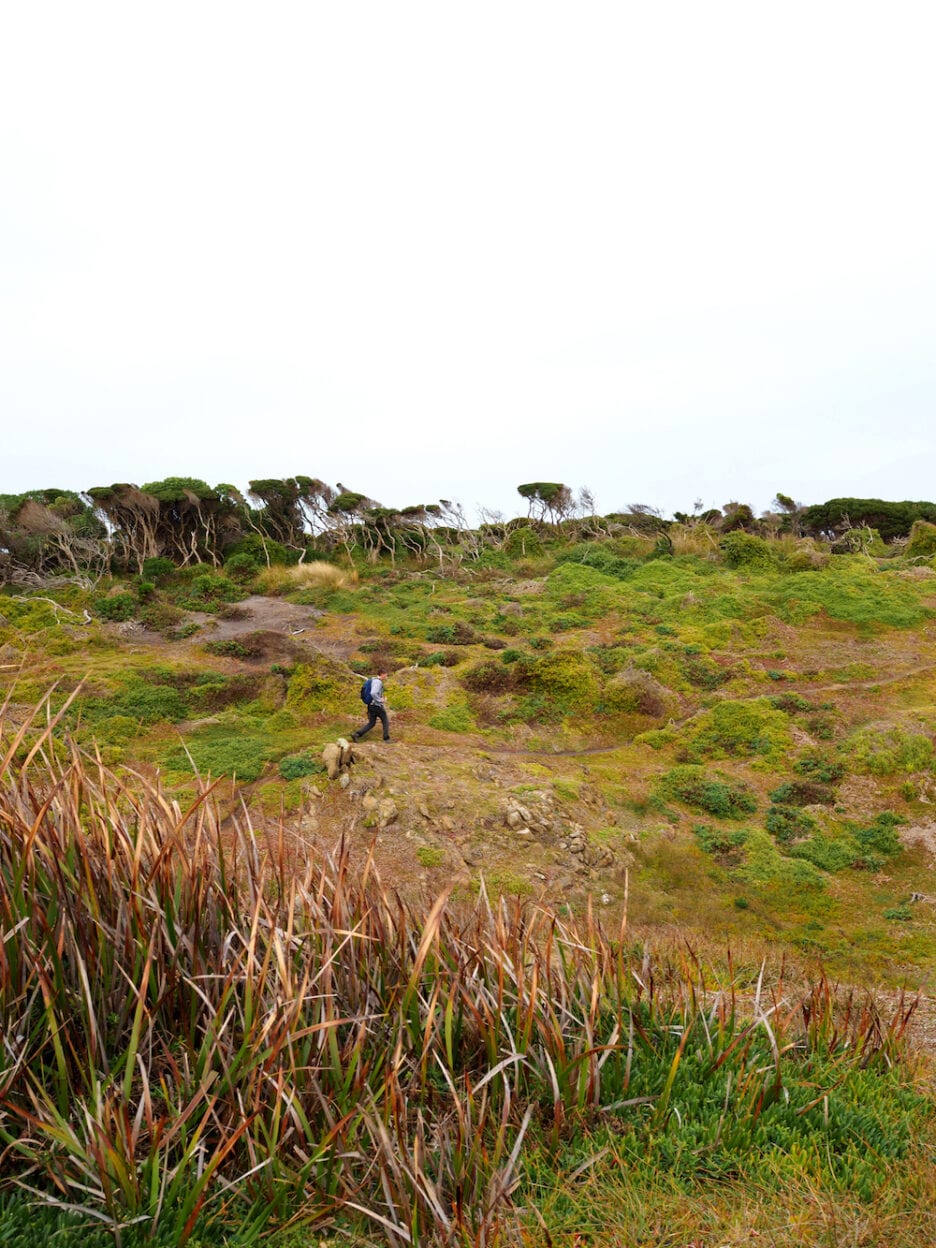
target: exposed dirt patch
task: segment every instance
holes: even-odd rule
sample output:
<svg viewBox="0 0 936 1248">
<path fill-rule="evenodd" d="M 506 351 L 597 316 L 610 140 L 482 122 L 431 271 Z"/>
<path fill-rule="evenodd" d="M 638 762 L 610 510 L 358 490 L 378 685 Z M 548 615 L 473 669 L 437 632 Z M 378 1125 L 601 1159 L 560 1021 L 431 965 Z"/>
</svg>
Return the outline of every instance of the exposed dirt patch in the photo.
<svg viewBox="0 0 936 1248">
<path fill-rule="evenodd" d="M 205 640 L 224 640 L 259 631 L 278 631 L 297 637 L 312 628 L 323 613 L 313 607 L 298 605 L 282 599 L 254 595 L 236 604 L 240 614 L 238 618 L 227 619 L 209 615 L 192 616 L 203 626 Z"/>
<path fill-rule="evenodd" d="M 922 845 L 928 853 L 930 867 L 936 867 L 936 822 L 909 825 L 900 828 L 899 836 L 904 845 L 911 847 Z"/>
</svg>

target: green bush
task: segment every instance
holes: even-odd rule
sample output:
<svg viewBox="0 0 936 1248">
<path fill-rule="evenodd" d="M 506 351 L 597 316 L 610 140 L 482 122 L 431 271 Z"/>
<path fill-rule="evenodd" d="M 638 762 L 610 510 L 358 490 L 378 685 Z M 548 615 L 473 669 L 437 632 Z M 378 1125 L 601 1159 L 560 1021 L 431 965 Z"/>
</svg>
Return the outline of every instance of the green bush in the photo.
<svg viewBox="0 0 936 1248">
<path fill-rule="evenodd" d="M 516 685 L 516 669 L 492 660 L 470 667 L 460 678 L 463 686 L 470 691 L 483 693 L 500 694 L 510 691 Z"/>
<path fill-rule="evenodd" d="M 593 541 L 577 544 L 558 554 L 557 559 L 558 564 L 569 563 L 579 564 L 620 580 L 628 580 L 640 566 L 640 559 L 621 557 L 610 544 Z"/>
<path fill-rule="evenodd" d="M 794 841 L 814 834 L 818 826 L 814 817 L 800 808 L 777 804 L 773 804 L 768 811 L 766 819 L 767 830 L 781 843 L 788 844 Z"/>
<path fill-rule="evenodd" d="M 233 638 L 214 640 L 206 642 L 204 647 L 207 652 L 222 657 L 230 657 L 247 660 L 260 657 L 263 652 L 262 643 L 256 638 L 249 635 L 238 639 Z"/>
<path fill-rule="evenodd" d="M 586 709 L 593 707 L 598 697 L 600 689 L 597 671 L 580 650 L 563 649 L 545 654 L 535 659 L 530 670 L 530 682 L 533 689 L 557 700 L 569 708 Z"/>
<path fill-rule="evenodd" d="M 845 748 L 853 770 L 880 776 L 884 776 L 930 770 L 933 766 L 934 756 L 933 744 L 929 737 L 919 733 L 906 732 L 897 727 L 881 730 L 868 727 L 861 729 L 851 737 Z"/>
<path fill-rule="evenodd" d="M 719 547 L 729 568 L 768 572 L 776 570 L 779 558 L 776 546 L 762 538 L 740 531 L 736 531 L 726 535 L 719 543 Z"/>
<path fill-rule="evenodd" d="M 793 764 L 793 769 L 797 774 L 805 776 L 812 780 L 829 785 L 836 784 L 844 775 L 846 770 L 843 764 L 816 754 L 807 754 Z"/>
<path fill-rule="evenodd" d="M 476 726 L 470 709 L 466 702 L 456 701 L 438 711 L 428 720 L 430 726 L 438 730 L 456 733 L 463 733 L 472 731 Z"/>
<path fill-rule="evenodd" d="M 748 757 L 752 756 L 775 757 L 789 747 L 790 740 L 786 717 L 772 707 L 766 698 L 753 701 L 724 701 L 698 717 L 688 733 L 687 750 L 691 761 L 701 756 L 720 757 Z"/>
<path fill-rule="evenodd" d="M 253 554 L 246 551 L 229 556 L 225 561 L 225 574 L 240 581 L 252 579 L 260 569 L 262 565 Z"/>
<path fill-rule="evenodd" d="M 145 580 L 154 582 L 158 585 L 168 580 L 176 572 L 176 567 L 172 560 L 163 556 L 157 556 L 143 560 L 141 574 Z"/>
<path fill-rule="evenodd" d="M 722 857 L 733 854 L 745 845 L 750 834 L 744 829 L 721 830 L 710 825 L 700 824 L 693 827 L 693 832 L 703 850 L 708 853 Z"/>
<path fill-rule="evenodd" d="M 96 614 L 101 618 L 113 622 L 122 622 L 132 619 L 137 609 L 137 602 L 134 596 L 126 591 L 94 599 L 92 605 Z"/>
<path fill-rule="evenodd" d="M 816 833 L 807 840 L 792 846 L 789 852 L 792 857 L 804 859 L 820 869 L 832 874 L 854 865 L 857 856 L 854 845 L 846 841 L 828 839 L 820 833 Z"/>
<path fill-rule="evenodd" d="M 284 780 L 289 781 L 314 775 L 324 773 L 326 769 L 323 763 L 307 752 L 288 756 L 280 760 L 278 767 L 280 775 Z"/>
<path fill-rule="evenodd" d="M 419 661 L 420 666 L 427 667 L 435 666 L 452 667 L 456 666 L 463 661 L 464 656 L 456 651 L 435 651 L 421 657 Z"/>
<path fill-rule="evenodd" d="M 910 533 L 910 539 L 906 549 L 907 556 L 914 558 L 928 558 L 936 554 L 936 524 L 921 520 L 916 520 L 912 526 Z"/>
<path fill-rule="evenodd" d="M 700 654 L 690 653 L 679 662 L 679 668 L 689 683 L 695 687 L 708 691 L 713 691 L 731 679 L 732 672 L 719 664 L 714 660 Z"/>
<path fill-rule="evenodd" d="M 901 848 L 901 843 L 895 827 L 905 821 L 887 811 L 877 816 L 871 825 L 856 830 L 854 834 L 856 842 L 863 851 L 882 854 L 888 857 L 895 855 Z"/>
<path fill-rule="evenodd" d="M 158 601 L 150 601 L 138 612 L 137 617 L 139 621 L 146 629 L 156 632 L 164 632 L 178 624 L 183 619 L 183 612 L 171 604 Z"/>
<path fill-rule="evenodd" d="M 912 908 L 907 905 L 898 905 L 900 906 L 890 908 L 883 911 L 883 917 L 889 921 L 897 921 L 904 922 L 911 921 L 913 917 Z"/>
<path fill-rule="evenodd" d="M 446 645 L 470 645 L 479 641 L 478 634 L 472 626 L 462 621 L 456 621 L 452 623 L 433 626 L 427 629 L 425 636 L 428 643 Z"/>
<path fill-rule="evenodd" d="M 535 529 L 528 525 L 520 525 L 509 532 L 506 536 L 504 543 L 504 550 L 512 558 L 534 557 L 543 554 L 543 543 L 540 535 Z"/>
<path fill-rule="evenodd" d="M 361 706 L 358 696 L 358 687 L 340 679 L 340 671 L 326 660 L 322 659 L 316 662 L 297 664 L 289 678 L 285 709 L 300 715 L 324 711 L 337 711 Z"/>
<path fill-rule="evenodd" d="M 831 805 L 835 799 L 834 790 L 828 785 L 812 780 L 786 781 L 769 794 L 770 801 L 790 806 Z"/>
<path fill-rule="evenodd" d="M 216 613 L 223 603 L 236 601 L 244 597 L 244 590 L 227 576 L 210 570 L 199 571 L 173 593 L 177 604 L 187 610 Z"/>
<path fill-rule="evenodd" d="M 202 734 L 196 735 L 186 741 L 187 750 L 181 746 L 169 750 L 164 757 L 164 764 L 167 770 L 179 773 L 192 772 L 192 764 L 189 760 L 189 754 L 201 776 L 236 776 L 238 780 L 249 783 L 258 779 L 273 753 L 273 747 L 271 743 L 238 727 L 213 727 Z"/>
<path fill-rule="evenodd" d="M 708 773 L 702 766 L 676 766 L 662 778 L 659 788 L 664 797 L 681 801 L 688 805 L 720 818 L 739 819 L 757 810 L 757 799 L 752 790 L 745 784 L 737 782 L 720 772 Z"/>
</svg>

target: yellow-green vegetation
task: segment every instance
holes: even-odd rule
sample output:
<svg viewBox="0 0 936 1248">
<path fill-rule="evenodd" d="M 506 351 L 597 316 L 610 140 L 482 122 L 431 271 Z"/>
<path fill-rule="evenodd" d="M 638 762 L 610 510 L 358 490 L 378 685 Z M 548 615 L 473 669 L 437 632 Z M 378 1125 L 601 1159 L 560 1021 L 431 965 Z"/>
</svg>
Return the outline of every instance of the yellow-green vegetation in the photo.
<svg viewBox="0 0 936 1248">
<path fill-rule="evenodd" d="M 476 531 L 428 529 L 396 546 L 383 528 L 301 552 L 278 512 L 279 535 L 244 536 L 223 560 L 181 566 L 165 555 L 90 582 L 5 587 L 0 595 L 0 657 L 9 807 L 35 840 L 7 849 L 12 893 L 36 872 L 32 954 L 18 944 L 23 908 L 7 902 L 1 975 L 21 975 L 6 997 L 29 1043 L 4 1050 L 0 1081 L 44 1116 L 42 1129 L 4 1118 L 6 1154 L 59 1181 L 61 1199 L 102 1204 L 129 1244 L 158 1221 L 157 1242 L 175 1242 L 188 1193 L 212 1167 L 192 1232 L 204 1244 L 235 1234 L 205 1220 L 236 1209 L 243 1236 L 268 1207 L 275 1223 L 298 1209 L 363 1241 L 447 1243 L 510 1243 L 516 1218 L 529 1244 L 549 1241 L 528 1210 L 539 1205 L 554 1243 L 585 1233 L 602 1243 L 593 1210 L 614 1205 L 606 1239 L 726 1242 L 748 1230 L 776 1244 L 823 1243 L 816 1219 L 787 1224 L 775 1213 L 782 1200 L 829 1201 L 830 1218 L 858 1243 L 920 1243 L 934 1238 L 920 1211 L 930 1178 L 907 1163 L 907 1122 L 927 1139 L 929 1102 L 918 1100 L 894 1024 L 843 1027 L 848 992 L 808 1007 L 837 1020 L 836 1042 L 813 1048 L 800 1026 L 807 976 L 752 1009 L 761 960 L 806 959 L 810 976 L 899 989 L 924 983 L 936 960 L 930 857 L 936 836 L 936 580 L 928 553 L 933 517 L 907 519 L 908 546 L 888 546 L 867 527 L 826 536 L 729 531 L 691 522 L 636 531 L 608 517 L 593 529 L 532 521 Z M 387 669 L 393 744 L 370 734 L 341 786 L 326 779 L 321 749 L 362 722 L 361 677 Z M 21 728 L 39 702 L 59 721 L 26 767 L 41 728 Z M 689 945 L 700 961 L 645 963 L 645 950 Z M 458 901 L 430 920 L 425 891 L 445 885 Z M 346 976 L 314 1014 L 334 953 Z M 96 892 L 66 915 L 61 896 L 116 889 L 106 906 Z M 492 968 L 541 979 L 506 990 Z M 380 1184 L 367 1190 L 362 1158 L 373 1150 Z M 261 1167 L 226 1197 L 214 1185 Z M 146 918 L 154 950 L 126 935 Z M 223 777 L 214 814 L 199 791 Z M 89 1154 L 100 1124 L 114 1153 Z M 873 1166 L 848 1139 L 871 1139 Z M 879 1210 L 888 1227 L 859 1238 Z M 518 1181 L 509 1202 L 495 1171 Z M 296 1100 L 280 1097 L 295 1072 L 299 1063 Z M 378 872 L 395 893 L 368 892 Z M 667 1004 L 644 1009 L 665 981 Z"/>
<path fill-rule="evenodd" d="M 2 725 L 5 760 L 0 771 L 0 902 L 5 928 L 0 1010 L 8 1021 L 0 1118 L 7 1183 L 27 1178 L 30 1193 L 52 1206 L 86 1206 L 105 1229 L 159 1244 L 249 1243 L 296 1220 L 368 1242 L 439 1244 L 548 1242 L 594 1226 L 601 1200 L 603 1229 L 633 1243 L 681 1197 L 685 1234 L 697 1234 L 744 1203 L 747 1230 L 758 1233 L 805 1191 L 819 1191 L 837 1226 L 899 1215 L 903 1237 L 877 1243 L 922 1243 L 933 1229 L 927 1154 L 936 1142 L 932 1105 L 916 1082 L 904 1042 L 916 1002 L 901 996 L 882 1014 L 869 998 L 746 966 L 735 973 L 693 953 L 659 961 L 622 927 L 616 936 L 505 895 L 527 891 L 523 881 L 493 880 L 472 906 L 411 907 L 350 869 L 346 847 L 335 861 L 289 861 L 281 835 L 261 857 L 253 834 L 234 823 L 226 840 L 207 794 L 183 816 L 140 776 L 122 779 L 58 740 L 40 713 L 17 728 Z M 75 1228 L 52 1207 L 31 1221 L 19 1196 L 3 1194 L 6 1227 L 53 1227 L 66 1244 Z"/>
</svg>

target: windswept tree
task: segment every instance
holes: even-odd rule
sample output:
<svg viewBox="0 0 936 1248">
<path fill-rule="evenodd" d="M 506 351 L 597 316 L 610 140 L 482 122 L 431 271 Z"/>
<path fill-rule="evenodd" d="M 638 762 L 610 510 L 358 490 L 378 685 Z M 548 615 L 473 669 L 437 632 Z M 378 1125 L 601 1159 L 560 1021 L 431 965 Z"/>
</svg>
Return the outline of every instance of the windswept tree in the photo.
<svg viewBox="0 0 936 1248">
<path fill-rule="evenodd" d="M 528 502 L 528 517 L 543 521 L 547 519 L 553 523 L 557 523 L 568 516 L 573 508 L 573 498 L 571 488 L 564 484 L 555 482 L 533 482 L 517 486 L 517 492 Z"/>
<path fill-rule="evenodd" d="M 301 475 L 297 475 L 294 479 L 298 490 L 297 501 L 307 529 L 314 536 L 327 532 L 331 525 L 329 509 L 336 496 L 336 490 L 319 479 Z"/>
<path fill-rule="evenodd" d="M 133 484 L 120 483 L 109 486 L 93 487 L 87 491 L 97 510 L 106 520 L 111 532 L 116 558 L 125 568 L 140 573 L 144 560 L 160 555 L 159 536 L 160 500 Z"/>
<path fill-rule="evenodd" d="M 802 504 L 796 502 L 792 497 L 778 491 L 772 503 L 772 514 L 778 518 L 777 528 L 779 532 L 791 534 L 798 538 L 801 534 L 800 518 L 804 509 Z M 769 513 L 761 519 L 769 518 Z"/>
<path fill-rule="evenodd" d="M 259 510 L 254 514 L 253 521 L 260 531 L 289 548 L 305 548 L 304 520 L 300 500 L 303 491 L 296 478 L 251 480 L 248 484 L 248 497 L 259 505 Z"/>
<path fill-rule="evenodd" d="M 217 567 L 221 563 L 225 548 L 235 543 L 243 532 L 244 501 L 237 488 L 227 485 L 212 488 L 203 481 L 195 478 L 172 477 L 144 485 L 141 491 L 157 500 L 159 508 L 156 524 L 156 538 L 160 555 L 170 558 L 179 566 L 208 561 Z"/>
<path fill-rule="evenodd" d="M 804 508 L 801 514 L 801 524 L 806 534 L 833 540 L 852 529 L 863 527 L 876 530 L 886 543 L 908 536 L 915 521 L 919 519 L 936 524 L 936 504 L 930 502 L 892 501 L 876 499 L 837 498 Z"/>
<path fill-rule="evenodd" d="M 337 486 L 338 491 L 327 508 L 332 522 L 332 530 L 336 541 L 342 543 L 350 559 L 353 546 L 359 542 L 367 513 L 382 510 L 376 501 L 361 493 L 348 489 L 339 482 Z"/>
<path fill-rule="evenodd" d="M 723 505 L 723 517 L 720 524 L 721 531 L 725 533 L 743 530 L 750 531 L 757 527 L 752 508 L 748 504 L 740 503 L 736 501 L 731 501 Z"/>
<path fill-rule="evenodd" d="M 47 489 L 0 497 L 0 579 L 22 579 L 28 575 L 40 580 L 46 577 L 65 574 L 85 584 L 93 583 L 107 570 L 110 554 L 107 530 L 88 501 L 73 491 Z"/>
</svg>

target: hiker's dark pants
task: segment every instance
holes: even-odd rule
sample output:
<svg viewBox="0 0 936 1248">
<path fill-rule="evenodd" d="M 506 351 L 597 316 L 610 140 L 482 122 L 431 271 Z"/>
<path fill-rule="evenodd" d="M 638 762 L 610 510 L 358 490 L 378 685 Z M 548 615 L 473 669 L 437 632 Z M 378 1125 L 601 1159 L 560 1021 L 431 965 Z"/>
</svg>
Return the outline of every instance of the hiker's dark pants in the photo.
<svg viewBox="0 0 936 1248">
<path fill-rule="evenodd" d="M 384 740 L 389 739 L 389 723 L 386 709 L 382 706 L 371 704 L 368 707 L 368 720 L 367 724 L 357 729 L 352 735 L 354 739 L 360 739 L 373 728 L 379 719 L 382 723 Z"/>
</svg>

